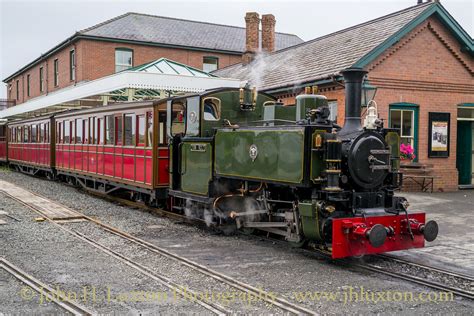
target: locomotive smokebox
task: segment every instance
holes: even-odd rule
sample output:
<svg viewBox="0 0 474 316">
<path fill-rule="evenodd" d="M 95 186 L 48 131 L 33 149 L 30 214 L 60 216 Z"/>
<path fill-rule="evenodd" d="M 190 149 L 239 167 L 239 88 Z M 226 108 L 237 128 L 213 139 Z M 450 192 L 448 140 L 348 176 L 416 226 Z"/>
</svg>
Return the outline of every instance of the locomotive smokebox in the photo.
<svg viewBox="0 0 474 316">
<path fill-rule="evenodd" d="M 361 124 L 361 107 L 362 85 L 364 77 L 368 72 L 360 68 L 347 68 L 341 72 L 344 78 L 345 84 L 345 120 L 344 125 L 341 131 L 340 130 L 340 135 L 343 136 L 356 132 L 362 129 Z"/>
</svg>

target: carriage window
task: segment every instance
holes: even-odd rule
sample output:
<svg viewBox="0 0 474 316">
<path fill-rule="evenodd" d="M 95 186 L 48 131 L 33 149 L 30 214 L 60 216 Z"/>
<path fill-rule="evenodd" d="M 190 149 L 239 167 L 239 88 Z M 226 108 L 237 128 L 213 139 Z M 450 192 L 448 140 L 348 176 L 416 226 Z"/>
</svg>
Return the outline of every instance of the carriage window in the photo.
<svg viewBox="0 0 474 316">
<path fill-rule="evenodd" d="M 125 114 L 124 119 L 124 132 L 125 136 L 124 140 L 125 142 L 124 146 L 135 146 L 136 138 L 135 130 L 136 131 L 134 116 L 133 114 Z"/>
<path fill-rule="evenodd" d="M 58 143 L 62 143 L 63 141 L 63 139 L 61 137 L 63 133 L 62 127 L 62 123 L 57 122 L 59 123 L 57 125 L 57 129 L 56 142 Z"/>
<path fill-rule="evenodd" d="M 44 141 L 44 123 L 42 123 L 38 125 L 39 127 L 38 133 L 39 139 L 39 143 L 43 143 Z"/>
<path fill-rule="evenodd" d="M 97 144 L 97 121 L 96 117 L 89 118 L 90 120 L 89 127 L 90 125 L 90 143 L 93 144 Z"/>
<path fill-rule="evenodd" d="M 207 98 L 205 98 L 203 102 L 204 104 L 204 120 L 209 121 L 216 121 L 220 119 L 221 104 L 221 100 L 217 98 L 211 97 Z"/>
<path fill-rule="evenodd" d="M 105 144 L 113 144 L 115 143 L 115 139 L 114 120 L 114 116 L 112 115 L 110 115 L 105 117 Z"/>
<path fill-rule="evenodd" d="M 147 112 L 146 116 L 147 124 L 147 147 L 151 147 L 153 144 L 153 119 L 152 114 L 151 112 Z"/>
<path fill-rule="evenodd" d="M 44 135 L 44 139 L 45 143 L 49 143 L 50 141 L 49 136 L 50 138 L 49 129 L 49 123 L 45 123 Z"/>
<path fill-rule="evenodd" d="M 166 133 L 166 112 L 160 112 L 159 115 L 159 144 L 161 145 L 165 145 L 167 144 Z"/>
<path fill-rule="evenodd" d="M 82 122 L 83 126 L 83 142 L 84 144 L 88 144 L 89 142 L 89 123 L 88 119 L 84 119 Z"/>
<path fill-rule="evenodd" d="M 75 124 L 76 122 L 75 135 L 75 143 L 82 143 L 83 139 L 83 123 L 82 119 L 76 119 Z"/>
<path fill-rule="evenodd" d="M 23 131 L 23 141 L 24 143 L 28 143 L 29 139 L 29 128 L 28 126 L 24 126 Z"/>
<path fill-rule="evenodd" d="M 172 104 L 171 128 L 171 132 L 172 136 L 173 136 L 186 133 L 185 132 L 185 105 L 181 102 L 183 101 L 174 101 Z"/>
<path fill-rule="evenodd" d="M 37 125 L 32 125 L 31 128 L 31 143 L 36 143 L 37 141 Z"/>
<path fill-rule="evenodd" d="M 116 137 L 116 145 L 122 145 L 123 137 L 123 133 L 122 135 L 123 129 L 123 120 L 121 116 L 117 117 L 115 117 Z"/>
<path fill-rule="evenodd" d="M 66 144 L 70 143 L 71 138 L 70 137 L 71 130 L 70 123 L 69 121 L 64 121 L 64 134 L 63 143 L 67 143 Z"/>
<path fill-rule="evenodd" d="M 103 133 L 104 127 L 104 119 L 100 118 L 97 119 L 96 132 L 97 136 L 98 144 L 104 144 L 104 131 Z"/>
<path fill-rule="evenodd" d="M 138 142 L 138 146 L 145 146 L 145 135 L 146 130 L 145 119 L 145 115 L 138 115 L 137 118 L 137 124 Z"/>
</svg>

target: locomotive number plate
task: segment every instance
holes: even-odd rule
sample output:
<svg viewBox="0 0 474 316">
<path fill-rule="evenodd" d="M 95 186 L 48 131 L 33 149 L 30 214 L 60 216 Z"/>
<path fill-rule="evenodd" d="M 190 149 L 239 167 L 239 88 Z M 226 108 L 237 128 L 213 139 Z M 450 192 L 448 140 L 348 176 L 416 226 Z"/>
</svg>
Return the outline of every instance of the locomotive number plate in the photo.
<svg viewBox="0 0 474 316">
<path fill-rule="evenodd" d="M 207 144 L 191 144 L 191 151 L 196 152 L 206 152 Z"/>
</svg>

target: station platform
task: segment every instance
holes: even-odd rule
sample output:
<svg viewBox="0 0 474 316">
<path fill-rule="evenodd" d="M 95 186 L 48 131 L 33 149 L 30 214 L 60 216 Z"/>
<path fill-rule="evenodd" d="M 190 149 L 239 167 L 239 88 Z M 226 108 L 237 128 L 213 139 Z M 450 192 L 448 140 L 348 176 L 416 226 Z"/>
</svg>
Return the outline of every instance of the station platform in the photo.
<svg viewBox="0 0 474 316">
<path fill-rule="evenodd" d="M 397 194 L 407 198 L 410 204 L 409 211 L 423 211 L 427 213 L 427 220 L 436 220 L 439 225 L 439 233 L 437 239 L 430 243 L 426 242 L 425 248 L 391 252 L 390 255 L 414 262 L 416 262 L 468 275 L 474 275 L 474 233 L 473 229 L 474 217 L 474 190 L 461 190 L 456 192 L 438 193 L 412 193 L 402 192 Z"/>
</svg>

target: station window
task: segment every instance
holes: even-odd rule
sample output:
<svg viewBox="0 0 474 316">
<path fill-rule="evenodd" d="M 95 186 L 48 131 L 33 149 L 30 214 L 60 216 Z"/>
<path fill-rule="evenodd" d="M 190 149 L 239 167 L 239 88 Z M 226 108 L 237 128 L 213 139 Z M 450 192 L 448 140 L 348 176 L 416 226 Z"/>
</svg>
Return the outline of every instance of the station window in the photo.
<svg viewBox="0 0 474 316">
<path fill-rule="evenodd" d="M 135 146 L 136 142 L 136 123 L 134 119 L 134 115 L 132 114 L 125 114 L 124 117 L 124 132 L 125 136 L 124 141 L 125 141 L 124 145 L 127 146 Z"/>
<path fill-rule="evenodd" d="M 204 114 L 203 116 L 205 121 L 216 121 L 220 119 L 221 105 L 221 100 L 217 98 L 213 97 L 208 97 L 203 100 L 203 108 Z"/>
<path fill-rule="evenodd" d="M 114 120 L 114 116 L 112 115 L 110 115 L 105 117 L 105 144 L 109 145 L 113 145 L 115 142 L 115 135 Z"/>
<path fill-rule="evenodd" d="M 54 85 L 55 87 L 59 85 L 59 63 L 58 59 L 55 59 L 54 62 Z"/>
<path fill-rule="evenodd" d="M 44 68 L 42 67 L 40 67 L 39 72 L 39 88 L 40 92 L 43 92 L 44 90 Z"/>
<path fill-rule="evenodd" d="M 64 134 L 63 143 L 69 144 L 71 140 L 70 135 L 71 131 L 70 122 L 66 120 L 65 122 L 64 120 Z"/>
<path fill-rule="evenodd" d="M 16 80 L 16 100 L 19 100 L 19 80 Z"/>
<path fill-rule="evenodd" d="M 115 116 L 115 121 L 116 139 L 116 145 L 117 145 L 121 146 L 123 143 L 123 121 L 122 116 L 117 116 L 116 118 Z"/>
<path fill-rule="evenodd" d="M 27 77 L 27 96 L 30 97 L 30 74 L 28 74 Z"/>
<path fill-rule="evenodd" d="M 216 57 L 203 57 L 203 71 L 208 73 L 218 69 L 218 58 Z"/>
<path fill-rule="evenodd" d="M 145 146 L 146 128 L 145 119 L 145 115 L 138 115 L 137 118 L 137 126 L 138 142 L 138 146 Z"/>
<path fill-rule="evenodd" d="M 418 156 L 417 147 L 418 123 L 418 105 L 415 104 L 405 103 L 390 104 L 389 119 L 389 127 L 394 128 L 400 129 L 400 133 L 401 143 L 411 145 L 414 149 L 416 158 Z M 414 159 L 417 161 L 417 158 Z"/>
<path fill-rule="evenodd" d="M 115 50 L 115 72 L 119 72 L 130 68 L 133 67 L 133 50 L 124 48 L 119 48 Z"/>
<path fill-rule="evenodd" d="M 147 117 L 147 147 L 151 147 L 153 143 L 153 119 L 152 114 L 151 112 L 147 112 L 146 119 Z"/>
<path fill-rule="evenodd" d="M 71 50 L 69 55 L 70 61 L 70 80 L 73 81 L 75 80 L 75 71 L 76 67 L 75 54 L 75 50 Z"/>
</svg>

